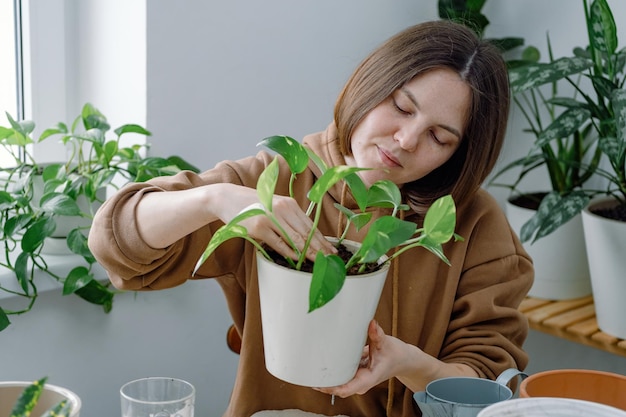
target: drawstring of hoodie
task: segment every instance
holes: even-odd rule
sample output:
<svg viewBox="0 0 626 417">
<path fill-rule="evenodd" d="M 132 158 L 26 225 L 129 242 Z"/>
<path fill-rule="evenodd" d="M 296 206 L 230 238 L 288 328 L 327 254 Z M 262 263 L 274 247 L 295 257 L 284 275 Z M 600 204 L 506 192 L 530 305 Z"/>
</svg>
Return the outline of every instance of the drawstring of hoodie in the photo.
<svg viewBox="0 0 626 417">
<path fill-rule="evenodd" d="M 399 266 L 397 258 L 392 261 L 392 314 L 391 335 L 396 338 L 398 333 L 399 299 Z M 391 377 L 388 382 L 388 396 L 386 410 L 386 415 L 391 417 L 393 408 L 393 400 L 395 393 L 395 377 Z M 404 220 L 404 211 L 400 211 L 400 219 Z M 398 250 L 397 247 L 394 252 Z"/>
<path fill-rule="evenodd" d="M 392 306 L 391 329 L 391 336 L 397 337 L 398 327 L 398 309 L 399 287 L 399 269 L 397 263 L 397 259 L 393 259 L 391 267 L 392 271 Z M 393 405 L 393 401 L 395 393 L 395 377 L 393 377 L 388 380 L 388 395 L 386 407 L 386 414 L 388 417 L 392 415 Z M 344 215 L 341 212 L 337 219 L 336 232 L 336 236 L 341 236 L 343 229 L 342 219 Z M 348 190 L 348 185 L 344 182 L 341 194 L 340 204 L 344 205 Z M 404 220 L 404 212 L 400 210 L 400 218 Z"/>
</svg>

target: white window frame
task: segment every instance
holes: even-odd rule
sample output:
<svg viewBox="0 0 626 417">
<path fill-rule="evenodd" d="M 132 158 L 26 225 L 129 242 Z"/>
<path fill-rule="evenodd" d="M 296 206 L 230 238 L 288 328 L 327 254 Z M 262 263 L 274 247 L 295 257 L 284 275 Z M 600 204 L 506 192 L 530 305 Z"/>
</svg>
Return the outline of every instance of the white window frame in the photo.
<svg viewBox="0 0 626 417">
<path fill-rule="evenodd" d="M 0 56 L 8 58 L 0 68 L 0 126 L 9 126 L 9 122 L 5 114 L 5 112 L 15 119 L 20 121 L 23 117 L 23 110 L 21 89 L 22 81 L 22 61 L 20 28 L 19 23 L 21 22 L 20 11 L 20 0 L 0 0 Z M 7 166 L 13 163 L 13 159 L 4 148 L 0 148 L 0 166 Z"/>
</svg>

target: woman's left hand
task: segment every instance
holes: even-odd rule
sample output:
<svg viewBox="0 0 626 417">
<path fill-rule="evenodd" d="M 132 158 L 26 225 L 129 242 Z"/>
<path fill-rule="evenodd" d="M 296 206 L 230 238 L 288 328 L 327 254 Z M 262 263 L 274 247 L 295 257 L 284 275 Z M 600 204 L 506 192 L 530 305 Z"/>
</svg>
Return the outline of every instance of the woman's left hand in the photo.
<svg viewBox="0 0 626 417">
<path fill-rule="evenodd" d="M 342 385 L 333 387 L 315 388 L 319 391 L 344 398 L 356 394 L 363 394 L 373 387 L 391 378 L 395 377 L 410 390 L 415 392 L 424 390 L 427 384 L 434 379 L 455 376 L 463 376 L 478 377 L 477 373 L 468 365 L 460 363 L 445 363 L 427 354 L 417 347 L 392 336 L 386 335 L 376 321 L 372 320 L 369 325 L 368 330 L 369 345 L 364 347 L 360 365 L 353 379 Z"/>
<path fill-rule="evenodd" d="M 364 348 L 360 365 L 353 379 L 342 385 L 334 387 L 316 388 L 319 391 L 344 398 L 354 394 L 363 394 L 376 385 L 396 375 L 401 359 L 403 356 L 401 351 L 406 344 L 400 340 L 394 337 L 386 335 L 383 330 L 376 321 L 372 320 L 369 325 L 368 330 L 369 344 Z"/>
</svg>

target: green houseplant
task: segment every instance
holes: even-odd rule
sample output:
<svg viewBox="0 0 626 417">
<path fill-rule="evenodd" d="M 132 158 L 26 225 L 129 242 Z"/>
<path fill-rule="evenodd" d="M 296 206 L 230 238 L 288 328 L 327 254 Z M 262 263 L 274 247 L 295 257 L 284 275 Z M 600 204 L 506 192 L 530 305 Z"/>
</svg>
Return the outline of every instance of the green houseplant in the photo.
<svg viewBox="0 0 626 417">
<path fill-rule="evenodd" d="M 244 238 L 257 248 L 257 269 L 266 370 L 278 378 L 297 385 L 320 387 L 339 385 L 349 380 L 356 373 L 367 334 L 367 327 L 375 312 L 391 260 L 410 248 L 421 246 L 427 249 L 449 264 L 441 246 L 453 238 L 460 239 L 454 232 L 456 220 L 456 209 L 451 196 L 445 196 L 434 202 L 428 211 L 420 228 L 414 223 L 398 219 L 397 214 L 408 207 L 401 203 L 400 189 L 390 181 L 378 181 L 368 189 L 356 173 L 363 168 L 344 166 L 327 167 L 319 157 L 295 140 L 286 136 L 272 136 L 259 143 L 278 153 L 259 177 L 256 188 L 260 204 L 249 207 L 215 232 L 198 262 L 196 270 L 224 242 L 233 238 Z M 273 214 L 272 201 L 279 174 L 278 160 L 282 155 L 290 169 L 290 195 L 295 177 L 306 170 L 310 161 L 318 167 L 322 174 L 308 191 L 309 206 L 306 213 L 313 218 L 313 228 L 306 240 L 303 251 L 298 250 L 287 234 L 283 233 L 288 243 L 299 256 L 297 260 L 275 256 L 261 243 L 250 237 L 241 222 L 252 216 L 266 216 L 280 228 Z M 321 207 L 326 193 L 339 181 L 345 181 L 351 190 L 359 209 L 355 212 L 336 204 L 337 214 L 343 213 L 347 218 L 346 230 L 335 238 L 328 237 L 340 249 L 338 254 L 326 255 L 318 251 L 310 273 L 305 262 L 305 254 L 321 216 Z M 361 228 L 369 225 L 366 235 L 360 243 L 344 240 L 349 227 Z M 367 211 L 368 206 L 386 208 L 392 214 L 381 216 L 372 222 L 372 213 Z M 301 360 L 304 351 L 308 360 Z M 393 255 L 385 255 L 394 249 Z"/>
<path fill-rule="evenodd" d="M 271 136 L 259 143 L 276 152 L 286 160 L 291 170 L 291 181 L 295 180 L 296 175 L 304 171 L 311 160 L 320 168 L 323 174 L 308 193 L 310 204 L 306 213 L 314 218 L 313 228 L 306 239 L 305 246 L 301 252 L 285 233 L 287 241 L 298 255 L 298 260 L 284 259 L 293 269 L 301 270 L 306 258 L 306 252 L 320 218 L 322 200 L 327 191 L 339 181 L 346 180 L 360 208 L 361 213 L 355 213 L 337 204 L 336 209 L 346 215 L 348 219 L 345 232 L 338 238 L 337 247 L 341 244 L 348 228 L 353 224 L 358 230 L 371 220 L 371 213 L 366 212 L 367 207 L 385 207 L 393 209 L 392 214 L 378 219 L 372 224 L 358 250 L 345 260 L 338 255 L 325 255 L 319 251 L 314 263 L 309 298 L 309 312 L 321 307 L 333 299 L 341 289 L 348 271 L 354 266 L 362 272 L 368 264 L 374 263 L 391 249 L 401 248 L 390 257 L 388 262 L 410 248 L 420 246 L 432 252 L 449 265 L 441 246 L 454 237 L 460 239 L 454 232 L 456 221 L 456 209 L 451 196 L 445 196 L 437 200 L 426 214 L 423 227 L 418 229 L 416 224 L 398 218 L 399 211 L 407 209 L 401 202 L 400 189 L 389 180 L 378 181 L 368 189 L 355 173 L 365 168 L 344 166 L 326 167 L 323 161 L 308 149 L 289 136 Z M 240 223 L 251 216 L 266 215 L 280 228 L 279 224 L 272 213 L 272 199 L 278 176 L 278 161 L 276 157 L 259 178 L 257 192 L 262 206 L 246 209 L 216 232 L 198 262 L 196 269 L 224 242 L 232 238 L 243 238 L 253 243 L 264 257 L 272 259 L 263 246 L 248 235 L 246 230 Z"/>
<path fill-rule="evenodd" d="M 507 216 L 535 263 L 536 279 L 528 295 L 551 299 L 571 299 L 589 295 L 592 291 L 581 213 L 595 195 L 602 192 L 593 186 L 602 172 L 602 141 L 612 129 L 614 111 L 610 99 L 613 91 L 623 85 L 623 52 L 617 51 L 616 28 L 612 13 L 605 0 L 594 1 L 590 4 L 585 0 L 581 3 L 585 14 L 585 27 L 589 42 L 586 48 L 574 48 L 572 57 L 554 58 L 549 36 L 547 40 L 549 61 L 545 62 L 529 62 L 509 68 L 510 83 L 514 102 L 526 125 L 525 131 L 532 140 L 530 151 L 506 165 L 494 174 L 488 185 L 506 187 L 511 191 L 506 205 Z M 531 173 L 543 173 L 549 180 L 548 188 L 534 189 Z M 504 174 L 517 171 L 517 176 L 510 180 L 504 180 Z M 554 259 L 568 258 L 569 262 L 555 263 Z"/>
<path fill-rule="evenodd" d="M 534 63 L 509 69 L 512 92 L 536 139 L 530 154 L 511 163 L 504 170 L 522 167 L 521 173 L 511 188 L 515 189 L 519 183 L 531 170 L 541 167 L 547 168 L 553 190 L 542 198 L 536 214 L 525 226 L 521 234 L 522 240 L 536 240 L 549 234 L 581 212 L 593 196 L 606 192 L 613 195 L 620 189 L 620 172 L 611 173 L 602 168 L 600 163 L 601 153 L 607 155 L 612 166 L 619 166 L 620 156 L 620 147 L 616 146 L 617 128 L 615 117 L 623 98 L 619 92 L 623 88 L 625 79 L 626 50 L 617 50 L 616 24 L 607 0 L 595 0 L 590 4 L 583 0 L 589 44 L 586 48 L 575 48 L 571 57 L 564 57 L 545 63 Z M 604 190 L 586 188 L 586 182 L 595 175 L 607 178 L 617 188 Z M 560 96 L 556 87 L 557 82 L 564 82 L 574 90 L 573 96 Z M 549 123 L 546 127 L 541 121 L 542 110 L 548 113 Z M 551 95 L 545 97 L 540 88 L 547 85 L 551 87 Z"/>
<path fill-rule="evenodd" d="M 440 18 L 454 21 L 470 28 L 481 38 L 485 39 L 498 46 L 502 52 L 508 66 L 511 67 L 519 66 L 529 62 L 536 62 L 539 58 L 539 52 L 537 48 L 533 46 L 526 46 L 520 51 L 519 48 L 525 45 L 525 41 L 522 37 L 510 36 L 499 38 L 485 38 L 485 31 L 491 22 L 487 16 L 481 11 L 488 0 L 438 0 L 438 14 Z M 520 52 L 518 56 L 513 52 Z"/>
<path fill-rule="evenodd" d="M 535 216 L 529 221 L 525 235 L 536 240 L 565 226 L 569 218 L 582 214 L 583 238 L 589 263 L 589 273 L 598 324 L 603 331 L 624 338 L 626 331 L 623 295 L 626 291 L 623 275 L 626 268 L 623 253 L 626 242 L 620 240 L 626 233 L 626 223 L 618 219 L 626 201 L 624 190 L 626 143 L 624 136 L 626 100 L 624 89 L 626 78 L 626 48 L 618 49 L 617 26 L 612 12 L 606 0 L 582 0 L 588 44 L 585 48 L 575 48 L 572 56 L 512 69 L 510 75 L 512 90 L 517 93 L 561 81 L 568 84 L 576 92 L 573 97 L 557 96 L 546 101 L 561 110 L 554 122 L 544 129 L 538 137 L 535 149 L 542 150 L 548 145 L 558 145 L 564 136 L 578 135 L 583 140 L 573 154 L 555 152 L 546 159 L 551 163 L 558 164 L 566 171 L 585 173 L 578 178 L 583 180 L 588 173 L 605 184 L 590 186 L 581 183 L 573 192 L 561 194 L 555 191 L 543 198 Z M 585 151 L 589 152 L 585 159 L 575 159 Z M 603 220 L 602 215 L 618 220 Z M 601 202 L 596 201 L 602 196 L 609 197 Z"/>
<path fill-rule="evenodd" d="M 0 289 L 17 296 L 25 301 L 20 309 L 8 310 L 0 309 L 0 331 L 10 324 L 8 315 L 25 313 L 32 308 L 38 295 L 35 275 L 39 270 L 63 285 L 63 294 L 74 294 L 89 302 L 102 306 L 105 312 L 111 311 L 115 291 L 96 280 L 92 269 L 96 261 L 88 248 L 86 234 L 95 211 L 106 197 L 106 189 L 119 186 L 131 181 L 144 181 L 156 176 L 173 174 L 183 169 L 198 170 L 178 157 L 163 158 L 143 156 L 148 144 L 123 147 L 120 139 L 127 134 L 150 135 L 149 131 L 137 124 L 125 124 L 110 132 L 111 128 L 105 116 L 88 102 L 70 126 L 60 123 L 43 131 L 36 139 L 32 137 L 36 125 L 31 121 L 16 121 L 7 113 L 9 127 L 0 127 L 0 145 L 13 156 L 14 164 L 0 169 L 0 238 L 4 249 L 0 266 L 13 273 L 17 284 L 13 287 L 3 284 Z M 70 221 L 67 232 L 58 237 L 67 247 L 68 251 L 79 256 L 78 264 L 65 276 L 59 276 L 46 262 L 45 249 L 62 222 Z M 67 146 L 70 156 L 62 163 L 39 164 L 30 151 L 31 144 L 54 138 L 60 140 Z"/>
</svg>

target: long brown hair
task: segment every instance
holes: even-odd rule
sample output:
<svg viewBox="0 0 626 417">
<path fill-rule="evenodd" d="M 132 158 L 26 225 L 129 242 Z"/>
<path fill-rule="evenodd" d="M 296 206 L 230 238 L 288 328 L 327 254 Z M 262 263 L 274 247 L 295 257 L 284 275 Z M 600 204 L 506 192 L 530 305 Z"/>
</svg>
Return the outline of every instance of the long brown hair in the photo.
<svg viewBox="0 0 626 417">
<path fill-rule="evenodd" d="M 387 98 L 396 90 L 415 77 L 428 71 L 440 68 L 453 69 L 471 88 L 471 101 L 463 137 L 459 148 L 447 162 L 424 177 L 411 183 L 403 185 L 403 190 L 409 202 L 417 212 L 423 213 L 436 198 L 451 193 L 457 204 L 462 205 L 482 184 L 495 165 L 504 140 L 510 104 L 510 95 L 506 65 L 498 48 L 486 41 L 479 39 L 471 30 L 460 24 L 443 20 L 422 23 L 408 28 L 392 37 L 372 52 L 356 69 L 339 95 L 335 108 L 335 118 L 341 150 L 345 154 L 351 154 L 350 140 L 353 131 L 367 113 Z"/>
</svg>

